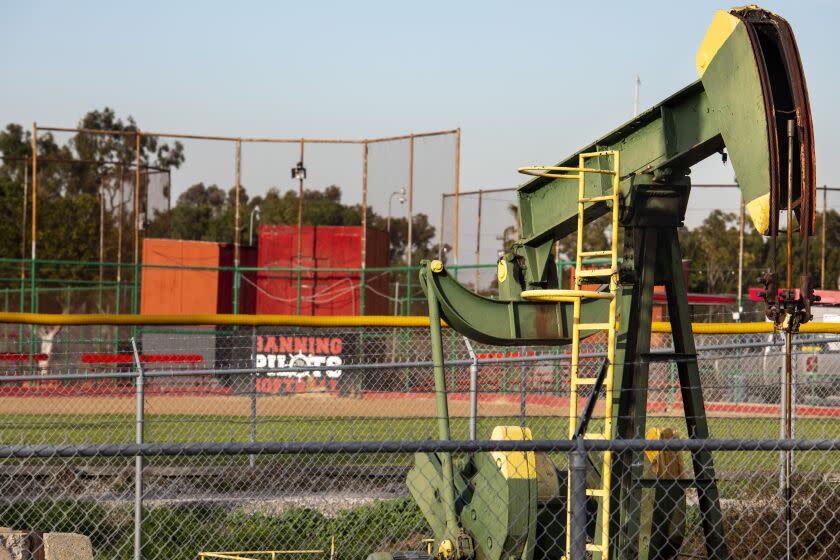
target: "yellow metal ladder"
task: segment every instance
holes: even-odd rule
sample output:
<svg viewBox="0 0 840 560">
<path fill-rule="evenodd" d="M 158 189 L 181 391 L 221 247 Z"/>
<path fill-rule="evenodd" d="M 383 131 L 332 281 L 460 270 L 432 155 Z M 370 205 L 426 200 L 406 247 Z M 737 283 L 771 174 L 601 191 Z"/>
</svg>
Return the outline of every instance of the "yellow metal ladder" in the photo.
<svg viewBox="0 0 840 560">
<path fill-rule="evenodd" d="M 573 311 L 569 413 L 569 438 L 574 437 L 577 428 L 579 391 L 588 387 L 594 388 L 597 377 L 580 376 L 580 348 L 581 332 L 602 331 L 607 332 L 607 362 L 603 385 L 605 392 L 603 431 L 583 433 L 585 439 L 611 439 L 613 435 L 613 385 L 615 350 L 618 274 L 618 235 L 620 167 L 620 153 L 616 150 L 580 153 L 578 167 L 530 167 L 520 168 L 520 172 L 531 175 L 562 179 L 576 179 L 578 183 L 578 213 L 576 259 L 573 290 L 529 290 L 521 292 L 522 298 L 543 301 L 573 303 Z M 600 555 L 601 560 L 608 560 L 609 542 L 609 508 L 611 452 L 603 452 L 600 482 L 597 487 L 587 488 L 587 495 L 595 498 L 599 501 L 600 527 L 596 528 L 596 543 L 587 543 L 586 550 Z M 588 204 L 603 202 L 611 205 L 612 231 L 609 250 L 584 250 L 584 209 Z M 581 323 L 581 303 L 584 298 L 609 299 L 608 321 L 595 323 Z M 587 174 L 602 174 L 611 176 L 612 194 L 587 197 L 585 190 Z M 583 290 L 582 286 L 591 280 L 608 279 L 609 288 L 607 292 Z M 586 168 L 587 161 L 593 158 L 612 158 L 612 169 Z M 609 257 L 609 267 L 583 269 L 587 259 Z M 569 553 L 570 539 L 569 524 L 570 520 L 569 509 L 570 500 L 567 500 L 566 559 Z"/>
</svg>

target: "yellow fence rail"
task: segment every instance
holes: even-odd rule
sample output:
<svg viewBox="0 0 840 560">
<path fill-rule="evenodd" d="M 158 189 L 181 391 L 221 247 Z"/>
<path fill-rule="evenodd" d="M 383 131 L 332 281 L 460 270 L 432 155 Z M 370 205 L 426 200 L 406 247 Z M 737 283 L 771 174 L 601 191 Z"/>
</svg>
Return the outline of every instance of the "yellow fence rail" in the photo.
<svg viewBox="0 0 840 560">
<path fill-rule="evenodd" d="M 303 549 L 281 550 L 263 550 L 241 551 L 201 551 L 198 554 L 200 560 L 214 559 L 225 560 L 278 560 L 278 557 L 289 556 L 295 557 L 319 555 L 328 560 L 334 560 L 335 556 L 335 536 L 330 538 L 330 544 L 329 551 L 322 549 Z M 327 558 L 327 552 L 330 552 Z"/>
<path fill-rule="evenodd" d="M 63 325 L 67 326 L 82 325 L 170 326 L 183 325 L 259 326 L 320 327 L 382 327 L 405 328 L 429 328 L 429 318 L 424 316 L 320 316 L 264 315 L 201 314 L 156 315 L 136 314 L 51 314 L 5 312 L 0 314 L 0 324 Z M 774 324 L 767 322 L 745 323 L 692 323 L 693 333 L 698 334 L 769 334 L 774 332 Z M 800 333 L 821 333 L 840 334 L 840 323 L 810 322 L 800 326 Z M 658 333 L 670 333 L 670 324 L 666 322 L 653 322 L 652 331 Z"/>
</svg>

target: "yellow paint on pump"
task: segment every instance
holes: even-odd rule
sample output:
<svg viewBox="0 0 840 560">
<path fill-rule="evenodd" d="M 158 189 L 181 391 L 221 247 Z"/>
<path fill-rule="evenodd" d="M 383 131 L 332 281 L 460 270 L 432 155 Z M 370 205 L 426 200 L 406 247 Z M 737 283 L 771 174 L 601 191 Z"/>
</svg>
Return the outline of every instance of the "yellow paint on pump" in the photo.
<svg viewBox="0 0 840 560">
<path fill-rule="evenodd" d="M 448 560 L 449 558 L 453 557 L 454 553 L 454 547 L 452 541 L 448 539 L 444 539 L 441 543 L 438 550 L 437 558 L 444 560 Z"/>
<path fill-rule="evenodd" d="M 503 476 L 507 479 L 536 479 L 536 465 L 534 452 L 511 451 L 495 451 L 491 453 Z M 511 440 L 520 441 L 533 440 L 530 429 L 517 426 L 495 426 L 491 436 L 491 440 L 498 441 L 507 441 Z"/>
<path fill-rule="evenodd" d="M 737 17 L 723 10 L 716 11 L 716 13 L 697 52 L 696 59 L 696 64 L 698 73 L 701 77 L 721 47 L 741 22 Z"/>
<path fill-rule="evenodd" d="M 649 450 L 644 452 L 648 461 L 651 472 L 656 478 L 665 479 L 678 479 L 683 477 L 684 473 L 684 468 L 680 452 L 667 450 L 663 451 L 657 450 Z M 646 439 L 651 440 L 657 440 L 674 439 L 678 438 L 678 434 L 673 428 L 654 428 L 649 429 L 646 435 Z"/>
<path fill-rule="evenodd" d="M 761 196 L 746 203 L 746 209 L 754 226 L 760 234 L 765 235 L 769 233 L 770 211 L 770 194 L 769 192 Z"/>
<path fill-rule="evenodd" d="M 503 258 L 498 260 L 497 267 L 497 279 L 500 284 L 504 282 L 507 278 L 507 266 L 506 262 Z"/>
</svg>

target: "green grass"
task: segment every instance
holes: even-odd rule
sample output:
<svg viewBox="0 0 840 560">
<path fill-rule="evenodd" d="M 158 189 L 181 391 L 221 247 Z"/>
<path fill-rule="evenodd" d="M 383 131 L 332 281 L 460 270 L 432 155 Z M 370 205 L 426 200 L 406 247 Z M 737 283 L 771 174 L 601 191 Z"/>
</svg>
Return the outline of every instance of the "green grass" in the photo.
<svg viewBox="0 0 840 560">
<path fill-rule="evenodd" d="M 172 560 L 196 560 L 199 551 L 226 551 L 259 550 L 268 548 L 286 550 L 319 548 L 328 550 L 331 538 L 335 537 L 337 551 L 341 558 L 363 560 L 371 551 L 417 546 L 430 530 L 414 500 L 410 498 L 396 498 L 344 510 L 333 517 L 327 517 L 312 508 L 294 507 L 278 515 L 246 513 L 207 503 L 186 503 L 174 506 L 150 507 L 145 510 L 143 529 L 146 536 L 143 552 L 145 557 Z M 130 506 L 105 506 L 88 501 L 42 499 L 18 503 L 0 512 L 0 522 L 5 526 L 22 527 L 37 526 L 40 531 L 79 532 L 91 537 L 95 558 L 132 558 L 133 544 L 133 514 Z M 278 558 L 299 558 L 309 560 L 328 558 L 328 555 L 282 556 Z"/>
<path fill-rule="evenodd" d="M 257 418 L 257 433 L 259 441 L 358 441 L 435 439 L 437 432 L 436 419 L 431 417 L 375 417 L 263 416 Z M 19 444 L 133 443 L 135 435 L 135 417 L 129 414 L 105 414 L 83 415 L 59 414 L 0 414 L 0 435 L 2 444 Z M 145 438 L 147 442 L 224 442 L 249 440 L 250 424 L 248 417 L 219 415 L 163 415 L 147 414 L 145 418 Z M 775 439 L 779 438 L 779 420 L 775 418 L 725 418 L 713 417 L 708 420 L 712 436 L 718 438 Z M 531 416 L 526 420 L 536 439 L 565 439 L 568 434 L 568 419 L 560 416 Z M 840 438 L 840 419 L 802 418 L 797 421 L 797 436 L 801 438 Z M 489 437 L 494 425 L 519 424 L 519 416 L 493 417 L 483 416 L 478 419 L 477 428 L 480 437 Z M 679 417 L 655 417 L 648 417 L 647 427 L 674 427 L 681 436 L 685 436 L 685 421 Z M 453 439 L 466 439 L 468 435 L 468 418 L 454 416 L 451 421 Z M 592 429 L 598 429 L 599 420 L 593 420 Z"/>
<path fill-rule="evenodd" d="M 366 417 L 362 418 L 269 416 L 257 418 L 257 441 L 346 441 L 423 440 L 436 438 L 436 419 L 428 417 Z M 3 444 L 94 444 L 131 443 L 135 440 L 134 415 L 0 414 L 0 432 Z M 248 442 L 250 437 L 250 426 L 248 417 L 213 415 L 146 415 L 145 441 L 150 443 L 203 442 Z M 713 438 L 776 439 L 779 433 L 779 419 L 739 417 L 735 418 L 709 418 L 710 428 Z M 778 452 L 739 452 L 715 452 L 718 472 L 774 470 L 778 465 Z M 568 433 L 568 419 L 556 416 L 534 416 L 527 419 L 535 439 L 565 439 Z M 797 420 L 797 436 L 803 438 L 840 438 L 840 420 L 817 418 L 805 418 Z M 820 452 L 801 452 L 797 460 L 804 471 L 830 472 L 833 468 L 832 453 Z M 343 456 L 335 460 L 348 463 L 407 464 L 410 459 L 406 454 L 390 455 Z M 519 424 L 519 417 L 480 417 L 477 426 L 479 437 L 489 437 L 494 425 Z M 681 436 L 685 435 L 684 419 L 677 417 L 649 417 L 647 427 L 675 427 Z M 468 439 L 468 418 L 454 417 L 451 422 L 453 439 Z M 565 455 L 553 454 L 559 464 L 565 463 Z M 600 421 L 594 420 L 591 427 L 593 431 L 599 428 Z M 281 456 L 261 459 L 283 461 Z"/>
</svg>

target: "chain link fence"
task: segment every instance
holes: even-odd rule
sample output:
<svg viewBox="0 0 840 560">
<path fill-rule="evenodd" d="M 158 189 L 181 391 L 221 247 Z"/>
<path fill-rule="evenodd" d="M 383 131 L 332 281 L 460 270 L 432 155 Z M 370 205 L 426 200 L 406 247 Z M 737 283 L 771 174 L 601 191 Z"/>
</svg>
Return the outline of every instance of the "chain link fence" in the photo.
<svg viewBox="0 0 840 560">
<path fill-rule="evenodd" d="M 424 550 L 423 539 L 440 537 L 442 514 L 434 451 L 441 451 L 428 332 L 421 328 L 80 326 L 50 327 L 5 324 L 0 329 L 0 526 L 29 531 L 81 533 L 89 537 L 96 558 L 194 558 L 208 551 L 305 550 L 327 557 L 333 538 L 338 558 L 363 558 L 375 550 Z M 773 335 L 696 335 L 703 390 L 712 440 L 704 440 L 713 457 L 726 545 L 730 558 L 834 558 L 838 551 L 840 395 L 837 362 L 840 339 L 833 335 L 798 335 L 793 346 L 795 442 L 782 441 L 784 341 Z M 551 347 L 491 347 L 468 341 L 446 328 L 448 398 L 457 494 L 458 519 L 476 533 L 479 520 L 508 555 L 528 541 L 535 558 L 558 558 L 566 552 L 569 433 L 568 387 L 569 354 Z M 636 541 L 654 557 L 726 557 L 706 545 L 711 518 L 702 493 L 689 481 L 709 474 L 684 445 L 687 434 L 677 367 L 667 363 L 652 363 L 647 393 L 647 426 L 676 439 L 636 441 L 633 447 L 587 440 L 589 487 L 602 472 L 604 445 L 612 445 L 612 462 L 640 466 L 640 475 L 620 483 L 625 520 L 640 519 L 635 539 L 618 518 L 610 535 L 616 550 L 631 550 Z M 537 442 L 501 442 L 489 441 L 496 426 L 528 426 Z M 604 342 L 592 336 L 581 350 L 582 363 L 594 373 L 603 361 Z M 586 497 L 586 532 L 591 548 L 597 541 L 597 497 Z M 653 335 L 656 352 L 670 348 L 670 334 Z M 486 558 L 499 557 L 486 540 L 479 544 Z M 530 459 L 517 462 L 514 452 L 539 451 Z M 498 478 L 499 470 L 510 462 L 509 478 Z M 604 422 L 597 405 L 592 423 Z"/>
</svg>

